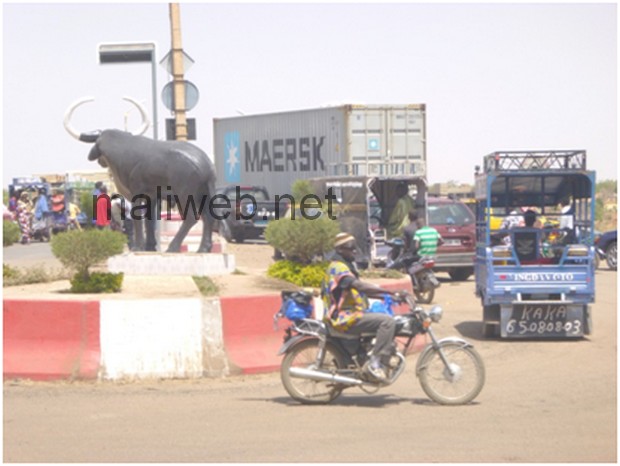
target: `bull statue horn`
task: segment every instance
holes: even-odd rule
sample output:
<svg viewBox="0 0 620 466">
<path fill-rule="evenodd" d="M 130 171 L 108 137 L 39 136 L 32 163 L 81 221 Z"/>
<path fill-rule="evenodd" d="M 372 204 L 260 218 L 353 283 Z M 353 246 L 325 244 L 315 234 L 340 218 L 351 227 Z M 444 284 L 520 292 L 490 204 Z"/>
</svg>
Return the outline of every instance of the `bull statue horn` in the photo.
<svg viewBox="0 0 620 466">
<path fill-rule="evenodd" d="M 139 102 L 128 96 L 124 96 L 123 99 L 135 105 L 139 111 L 141 115 L 142 123 L 140 127 L 135 131 L 131 133 L 134 135 L 143 135 L 147 130 L 149 126 L 149 121 L 147 113 L 144 107 Z"/>
<path fill-rule="evenodd" d="M 100 135 L 100 131 L 98 131 L 87 133 L 79 133 L 71 124 L 71 117 L 76 108 L 85 103 L 94 101 L 94 97 L 85 97 L 73 103 L 67 110 L 64 117 L 64 126 L 66 130 L 71 136 L 80 141 L 87 142 L 95 142 Z M 141 135 L 145 133 L 149 126 L 149 120 L 146 111 L 142 105 L 131 97 L 125 97 L 123 99 L 128 101 L 136 106 L 141 114 L 142 124 L 135 132 L 132 132 L 133 135 Z"/>
<path fill-rule="evenodd" d="M 81 133 L 80 133 L 72 126 L 70 121 L 73 113 L 77 107 L 85 103 L 90 102 L 96 100 L 92 97 L 85 97 L 75 102 L 69 107 L 65 113 L 64 120 L 64 126 L 67 132 L 73 137 L 78 140 L 84 140 Z"/>
</svg>

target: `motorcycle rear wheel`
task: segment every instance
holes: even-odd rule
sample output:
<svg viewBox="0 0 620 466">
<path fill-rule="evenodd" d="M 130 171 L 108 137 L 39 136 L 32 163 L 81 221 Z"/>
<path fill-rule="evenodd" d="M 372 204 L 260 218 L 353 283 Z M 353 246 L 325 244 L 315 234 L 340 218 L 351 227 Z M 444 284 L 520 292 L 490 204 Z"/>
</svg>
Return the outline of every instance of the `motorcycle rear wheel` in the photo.
<svg viewBox="0 0 620 466">
<path fill-rule="evenodd" d="M 417 303 L 426 304 L 430 304 L 433 300 L 435 292 L 435 288 L 431 288 L 431 289 L 423 291 L 414 290 L 415 298 L 416 296 L 416 301 Z"/>
<path fill-rule="evenodd" d="M 433 301 L 435 293 L 435 287 L 427 283 L 425 290 L 421 290 L 419 282 L 425 278 L 421 274 L 416 281 L 411 274 L 410 276 L 413 290 L 417 303 L 424 304 L 429 304 Z"/>
<path fill-rule="evenodd" d="M 285 389 L 293 399 L 305 404 L 326 404 L 334 400 L 341 394 L 343 387 L 324 381 L 318 381 L 294 377 L 290 376 L 289 369 L 293 367 L 316 369 L 316 360 L 319 349 L 319 340 L 306 340 L 293 347 L 284 357 L 281 367 L 281 379 Z M 327 343 L 321 370 L 331 372 L 344 367 L 345 363 L 339 351 Z"/>
<path fill-rule="evenodd" d="M 446 342 L 441 344 L 442 351 L 454 373 L 450 375 L 450 372 L 443 362 L 437 349 L 433 349 L 427 353 L 419 364 L 421 368 L 419 373 L 420 383 L 425 393 L 435 402 L 446 405 L 459 405 L 468 403 L 475 399 L 482 389 L 485 381 L 485 368 L 481 358 L 474 348 L 455 342 Z"/>
</svg>

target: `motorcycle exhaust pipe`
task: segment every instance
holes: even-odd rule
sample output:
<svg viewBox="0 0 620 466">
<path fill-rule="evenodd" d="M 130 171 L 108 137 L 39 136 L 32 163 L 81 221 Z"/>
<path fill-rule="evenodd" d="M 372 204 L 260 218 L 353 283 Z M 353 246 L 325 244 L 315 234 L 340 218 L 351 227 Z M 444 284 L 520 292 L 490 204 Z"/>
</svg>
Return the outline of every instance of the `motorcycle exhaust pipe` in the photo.
<svg viewBox="0 0 620 466">
<path fill-rule="evenodd" d="M 292 377 L 308 379 L 319 381 L 323 381 L 348 385 L 363 385 L 362 381 L 357 379 L 333 374 L 330 374 L 310 369 L 292 367 L 289 369 L 289 373 Z"/>
</svg>

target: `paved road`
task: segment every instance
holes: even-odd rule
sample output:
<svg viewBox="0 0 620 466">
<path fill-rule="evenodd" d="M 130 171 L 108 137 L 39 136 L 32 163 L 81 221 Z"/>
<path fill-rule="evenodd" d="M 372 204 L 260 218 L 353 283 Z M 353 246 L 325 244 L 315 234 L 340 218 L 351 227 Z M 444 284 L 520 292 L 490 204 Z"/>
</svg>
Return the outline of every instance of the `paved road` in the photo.
<svg viewBox="0 0 620 466">
<path fill-rule="evenodd" d="M 49 243 L 34 242 L 28 245 L 16 244 L 3 248 L 3 263 L 17 267 L 30 267 L 41 266 L 57 268 L 62 267 L 61 263 L 53 256 Z"/>
<path fill-rule="evenodd" d="M 409 360 L 409 367 L 397 383 L 372 396 L 353 389 L 328 406 L 300 406 L 287 397 L 277 374 L 237 377 L 218 380 L 186 380 L 122 383 L 39 383 L 8 381 L 4 383 L 4 460 L 8 462 L 419 462 L 615 462 L 617 458 L 616 378 L 617 358 L 617 273 L 602 269 L 596 273 L 597 301 L 594 307 L 594 335 L 579 341 L 516 341 L 485 340 L 480 337 L 480 307 L 473 295 L 473 282 L 443 283 L 436 296 L 445 308 L 445 318 L 436 328 L 440 336 L 459 335 L 473 342 L 486 363 L 487 383 L 474 404 L 461 407 L 444 407 L 433 404 L 426 398 L 413 373 L 415 355 Z"/>
</svg>

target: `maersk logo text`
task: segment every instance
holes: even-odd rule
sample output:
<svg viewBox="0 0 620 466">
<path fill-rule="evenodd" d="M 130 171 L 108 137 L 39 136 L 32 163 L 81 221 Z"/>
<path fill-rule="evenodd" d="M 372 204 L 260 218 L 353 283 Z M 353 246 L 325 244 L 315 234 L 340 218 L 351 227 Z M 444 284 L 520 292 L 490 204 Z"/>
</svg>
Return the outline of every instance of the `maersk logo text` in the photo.
<svg viewBox="0 0 620 466">
<path fill-rule="evenodd" d="M 312 137 L 291 138 L 256 141 L 252 144 L 245 142 L 245 172 L 270 172 L 325 171 L 321 151 L 326 137 L 322 136 L 320 138 Z"/>
</svg>

